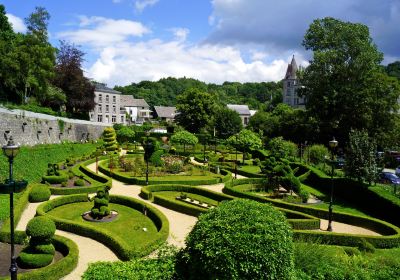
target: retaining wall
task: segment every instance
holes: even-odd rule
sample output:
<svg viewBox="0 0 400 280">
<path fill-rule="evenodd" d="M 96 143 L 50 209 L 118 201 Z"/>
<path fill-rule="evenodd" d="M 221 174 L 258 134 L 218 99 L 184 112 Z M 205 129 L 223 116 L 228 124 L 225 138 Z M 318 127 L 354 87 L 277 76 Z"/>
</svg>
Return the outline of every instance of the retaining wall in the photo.
<svg viewBox="0 0 400 280">
<path fill-rule="evenodd" d="M 32 146 L 38 144 L 60 143 L 64 141 L 81 142 L 88 140 L 97 140 L 102 134 L 105 127 L 111 126 L 111 124 L 107 124 L 59 117 L 22 110 L 11 110 L 1 107 L 0 108 L 0 146 L 5 145 L 10 135 L 12 135 L 15 143 Z"/>
</svg>

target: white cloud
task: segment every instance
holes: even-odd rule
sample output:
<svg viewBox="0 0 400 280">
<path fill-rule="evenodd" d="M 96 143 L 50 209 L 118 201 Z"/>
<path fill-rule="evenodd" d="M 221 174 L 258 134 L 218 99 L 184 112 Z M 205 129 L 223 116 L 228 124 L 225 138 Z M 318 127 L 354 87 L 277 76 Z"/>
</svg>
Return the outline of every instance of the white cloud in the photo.
<svg viewBox="0 0 400 280">
<path fill-rule="evenodd" d="M 221 84 L 225 81 L 251 82 L 272 81 L 282 80 L 286 70 L 287 64 L 290 60 L 290 56 L 280 59 L 275 59 L 268 63 L 259 60 L 246 63 L 239 49 L 232 47 L 212 45 L 190 45 L 181 41 L 173 41 L 165 42 L 157 39 L 144 42 L 134 43 L 126 43 L 103 48 L 99 57 L 96 61 L 87 71 L 90 78 L 113 85 L 124 85 L 145 80 L 158 80 L 164 77 L 191 77 L 203 81 Z M 296 57 L 298 62 L 305 62 L 300 57 Z"/>
<path fill-rule="evenodd" d="M 135 8 L 137 12 L 141 13 L 147 7 L 155 5 L 159 0 L 136 0 L 135 3 Z"/>
<path fill-rule="evenodd" d="M 24 25 L 24 21 L 20 18 L 14 15 L 7 13 L 6 15 L 9 21 L 13 28 L 14 32 L 19 32 L 24 33 L 26 30 L 26 26 Z"/>
<path fill-rule="evenodd" d="M 121 0 L 112 0 L 113 3 L 121 3 L 123 1 Z"/>
<path fill-rule="evenodd" d="M 107 18 L 94 16 L 90 17 L 85 16 L 81 16 L 79 25 L 81 29 L 61 32 L 57 34 L 57 37 L 61 39 L 66 39 L 77 44 L 88 44 L 94 46 L 105 46 L 126 41 L 129 37 L 141 37 L 151 31 L 148 28 L 139 22 L 121 19 L 116 20 Z"/>
<path fill-rule="evenodd" d="M 190 30 L 186 28 L 171 28 L 170 30 L 174 35 L 176 39 L 176 40 L 181 41 L 185 41 L 190 32 Z"/>
</svg>

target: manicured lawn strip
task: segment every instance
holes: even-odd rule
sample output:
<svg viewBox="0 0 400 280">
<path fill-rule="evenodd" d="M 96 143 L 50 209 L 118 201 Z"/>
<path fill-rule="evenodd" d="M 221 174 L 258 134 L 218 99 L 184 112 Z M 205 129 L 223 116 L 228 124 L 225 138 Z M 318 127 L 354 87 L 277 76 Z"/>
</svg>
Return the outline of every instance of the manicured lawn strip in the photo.
<svg viewBox="0 0 400 280">
<path fill-rule="evenodd" d="M 261 168 L 259 166 L 249 165 L 242 165 L 244 166 L 239 166 L 239 170 L 251 173 L 253 173 L 257 174 L 261 172 Z"/>
<path fill-rule="evenodd" d="M 212 175 L 206 176 L 188 176 L 172 175 L 156 177 L 152 176 L 149 176 L 149 184 L 179 184 L 184 182 L 187 185 L 206 185 L 215 184 L 229 180 L 231 177 L 231 173 L 225 170 L 221 170 L 221 175 L 216 174 L 212 173 Z M 130 184 L 144 185 L 146 184 L 145 177 L 136 177 L 130 176 L 118 171 L 112 170 L 112 174 L 107 166 L 108 164 L 108 160 L 105 160 L 99 163 L 99 169 L 101 172 L 122 182 Z"/>
<path fill-rule="evenodd" d="M 37 210 L 37 215 L 46 215 L 55 221 L 57 228 L 92 238 L 104 244 L 114 251 L 122 260 L 126 260 L 147 255 L 165 241 L 169 233 L 169 224 L 167 219 L 162 213 L 152 206 L 135 199 L 121 196 L 110 196 L 111 208 L 118 208 L 122 215 L 115 221 L 107 224 L 103 223 L 92 223 L 81 220 L 79 216 L 83 210 L 90 210 L 92 204 L 87 202 L 87 195 L 77 194 L 58 198 L 47 202 L 40 205 Z M 131 217 L 137 217 L 148 221 L 148 222 L 131 224 L 132 222 Z M 146 204 L 147 212 L 147 218 L 140 213 L 143 209 Z M 61 207 L 65 204 L 69 211 L 62 211 L 62 208 L 58 209 L 56 207 Z M 147 232 L 141 231 L 143 226 L 148 228 Z M 74 211 L 74 206 L 84 205 L 79 207 Z M 69 203 L 74 203 L 71 207 L 67 207 Z M 149 217 L 154 225 L 149 224 Z M 126 210 L 127 206 L 131 210 Z M 65 215 L 71 215 L 66 218 Z"/>
<path fill-rule="evenodd" d="M 378 248 L 390 248 L 400 246 L 400 229 L 384 221 L 373 218 L 364 217 L 343 213 L 336 211 L 334 214 L 334 220 L 340 222 L 362 227 L 375 231 L 383 235 L 378 237 L 374 236 L 368 236 L 345 234 L 322 232 L 316 232 L 296 230 L 294 232 L 294 237 L 298 239 L 303 238 L 314 242 L 320 239 L 322 243 L 350 246 L 354 246 L 363 237 Z M 270 203 L 275 206 L 304 213 L 320 218 L 327 219 L 328 217 L 328 211 L 321 209 L 288 203 L 267 198 L 247 193 L 240 192 L 233 187 L 235 185 L 252 183 L 250 182 L 256 183 L 260 181 L 256 179 L 243 179 L 225 183 L 224 193 L 243 198 L 253 199 L 260 202 L 266 203 Z"/>
<path fill-rule="evenodd" d="M 74 270 L 77 265 L 79 256 L 79 250 L 76 244 L 71 240 L 67 238 L 60 236 L 56 235 L 53 239 L 53 244 L 56 250 L 62 253 L 64 257 L 58 261 L 48 266 L 23 273 L 18 273 L 18 279 L 23 280 L 57 280 L 67 275 Z M 7 277 L 2 277 L 1 279 L 10 279 Z"/>
<path fill-rule="evenodd" d="M 303 189 L 309 193 L 320 199 L 322 199 L 326 198 L 326 195 L 318 190 L 314 188 L 302 183 L 301 185 L 302 189 Z"/>
</svg>

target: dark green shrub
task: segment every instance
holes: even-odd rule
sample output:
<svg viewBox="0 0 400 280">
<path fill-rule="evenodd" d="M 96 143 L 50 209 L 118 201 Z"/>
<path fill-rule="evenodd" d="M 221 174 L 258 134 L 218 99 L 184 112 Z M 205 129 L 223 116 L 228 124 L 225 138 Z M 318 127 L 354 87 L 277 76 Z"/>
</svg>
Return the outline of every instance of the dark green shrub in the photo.
<svg viewBox="0 0 400 280">
<path fill-rule="evenodd" d="M 46 201 L 50 198 L 51 194 L 51 192 L 48 185 L 38 184 L 37 184 L 33 186 L 29 194 L 29 202 L 41 202 Z"/>
<path fill-rule="evenodd" d="M 310 195 L 309 192 L 302 188 L 300 188 L 300 190 L 298 194 L 300 196 L 303 203 L 307 203 L 308 200 Z"/>
<path fill-rule="evenodd" d="M 51 241 L 56 229 L 54 222 L 46 217 L 40 216 L 36 217 L 29 221 L 26 230 L 26 234 L 30 236 L 29 245 L 23 249 L 18 258 L 18 262 L 21 267 L 34 268 L 42 267 L 48 265 L 52 262 L 55 251 L 54 246 Z"/>
<path fill-rule="evenodd" d="M 363 238 L 361 238 L 358 243 L 357 246 L 360 251 L 365 252 L 371 253 L 375 252 L 375 247 L 365 239 Z"/>
<path fill-rule="evenodd" d="M 186 248 L 181 251 L 178 256 L 176 268 L 178 275 L 183 279 L 291 279 L 293 271 L 293 249 L 291 229 L 283 214 L 276 210 L 272 206 L 251 201 L 239 199 L 222 203 L 219 207 L 211 209 L 201 216 L 186 240 Z"/>
<path fill-rule="evenodd" d="M 67 187 L 67 182 L 62 182 L 61 185 L 61 187 Z"/>
<path fill-rule="evenodd" d="M 84 186 L 85 184 L 84 180 L 82 179 L 78 179 L 74 181 L 74 186 Z"/>
</svg>

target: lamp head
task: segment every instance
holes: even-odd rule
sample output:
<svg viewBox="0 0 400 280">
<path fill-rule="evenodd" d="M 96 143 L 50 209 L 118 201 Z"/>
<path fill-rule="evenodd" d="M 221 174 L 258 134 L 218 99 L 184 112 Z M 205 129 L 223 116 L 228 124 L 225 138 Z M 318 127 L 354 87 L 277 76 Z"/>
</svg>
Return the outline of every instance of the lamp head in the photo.
<svg viewBox="0 0 400 280">
<path fill-rule="evenodd" d="M 329 145 L 331 149 L 332 147 L 332 149 L 337 147 L 338 145 L 338 140 L 337 142 L 333 136 L 333 139 L 329 141 Z"/>
<path fill-rule="evenodd" d="M 5 156 L 6 156 L 10 159 L 13 159 L 18 154 L 20 147 L 14 143 L 12 136 L 10 136 L 10 137 L 7 144 L 2 147 L 3 152 Z"/>
</svg>

